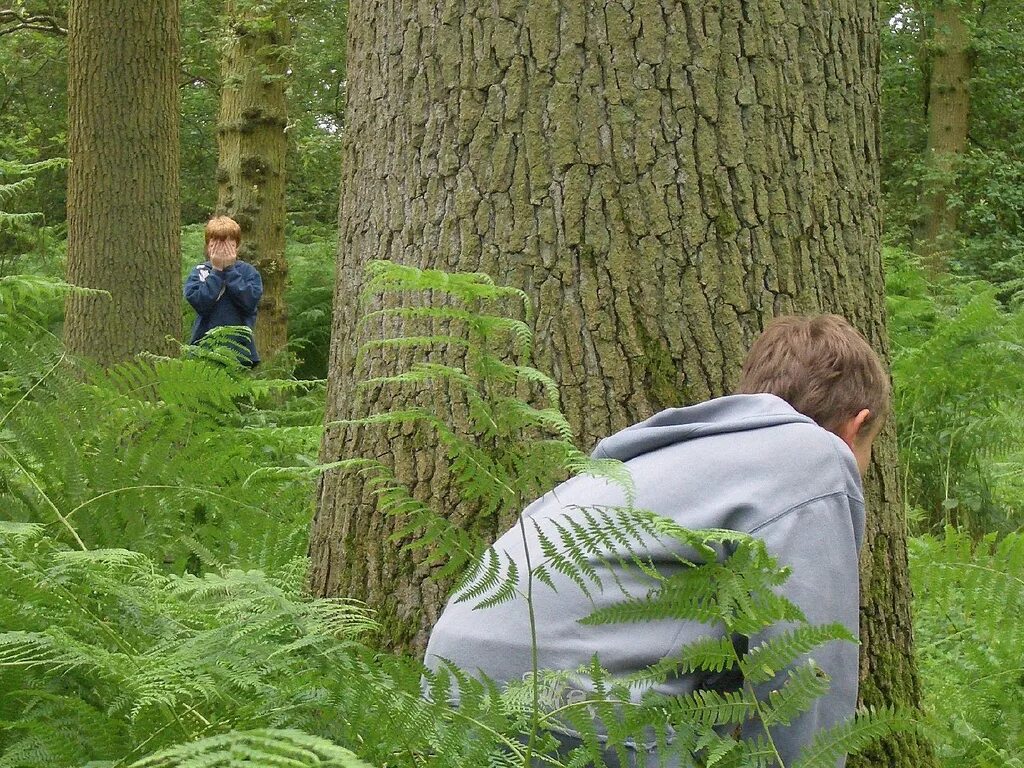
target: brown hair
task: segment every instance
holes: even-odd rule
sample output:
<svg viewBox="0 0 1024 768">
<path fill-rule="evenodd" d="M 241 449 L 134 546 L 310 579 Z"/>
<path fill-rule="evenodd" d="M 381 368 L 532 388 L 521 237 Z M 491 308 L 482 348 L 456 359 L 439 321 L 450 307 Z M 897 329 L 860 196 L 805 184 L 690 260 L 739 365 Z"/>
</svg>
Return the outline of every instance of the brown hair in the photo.
<svg viewBox="0 0 1024 768">
<path fill-rule="evenodd" d="M 861 334 L 840 316 L 827 314 L 803 317 L 793 316 L 779 317 L 772 321 L 752 346 L 743 366 L 738 394 L 774 393 L 824 428 L 834 432 L 865 408 L 871 412 L 866 424 L 876 423 L 888 413 L 890 396 L 889 378 L 879 357 Z"/>
<path fill-rule="evenodd" d="M 212 239 L 223 240 L 233 240 L 237 245 L 241 240 L 241 229 L 239 224 L 233 219 L 227 216 L 216 216 L 208 221 L 205 228 L 205 242 L 207 246 Z"/>
</svg>

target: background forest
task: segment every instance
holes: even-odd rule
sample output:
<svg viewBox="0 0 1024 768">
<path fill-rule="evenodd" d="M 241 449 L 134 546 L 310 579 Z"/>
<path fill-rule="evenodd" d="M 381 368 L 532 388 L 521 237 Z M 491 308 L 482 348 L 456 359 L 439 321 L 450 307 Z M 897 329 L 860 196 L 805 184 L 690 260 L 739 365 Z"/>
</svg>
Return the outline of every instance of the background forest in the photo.
<svg viewBox="0 0 1024 768">
<path fill-rule="evenodd" d="M 63 0 L 23 0 L 0 8 L 0 592 L 0 766 L 330 765 L 357 766 L 524 765 L 524 747 L 513 738 L 530 718 L 526 693 L 471 689 L 459 715 L 420 699 L 420 668 L 378 649 L 402 644 L 389 618 L 344 597 L 308 598 L 310 523 L 316 512 L 329 370 L 346 110 L 348 3 L 323 0 L 212 3 L 181 0 L 177 89 L 181 277 L 203 257 L 202 225 L 217 210 L 241 216 L 268 274 L 280 274 L 275 335 L 263 338 L 269 363 L 252 377 L 211 345 L 185 356 L 176 344 L 102 366 L 70 360 L 96 358 L 64 324 L 65 308 L 86 300 L 62 282 L 69 277 L 69 9 Z M 881 59 L 880 171 L 883 250 L 902 508 L 907 520 L 916 650 L 924 707 L 918 723 L 941 766 L 1024 766 L 1024 536 L 1024 318 L 1024 6 L 1013 0 L 882 2 L 877 30 Z M 495 466 L 552 463 L 517 490 L 525 495 L 574 467 L 568 423 L 546 411 L 508 414 L 500 392 L 555 388 L 538 369 L 522 380 L 481 363 L 482 397 L 499 427 L 481 433 Z M 450 296 L 489 321 L 471 325 L 467 345 L 485 361 L 509 358 L 488 346 L 534 341 L 529 332 L 493 319 L 506 314 L 509 294 L 433 274 L 414 276 L 384 272 L 367 289 L 373 296 L 398 289 Z M 476 547 L 437 527 L 394 478 L 377 479 L 380 498 L 412 520 L 394 534 L 401 544 L 451 553 Z M 556 456 L 519 457 L 515 434 L 525 429 L 553 432 L 565 443 Z M 278 163 L 279 207 L 245 198 L 248 181 Z M 706 745 L 709 765 L 767 765 L 766 755 Z M 705 702 L 694 718 L 704 727 L 727 721 L 727 702 Z M 492 499 L 471 481 L 463 496 L 485 509 Z M 141 221 L 123 220 L 123 237 L 133 240 L 146 231 Z M 174 321 L 184 334 L 193 316 L 184 302 Z M 249 77 L 268 100 L 253 107 Z M 812 764 L 833 764 L 826 749 Z"/>
</svg>

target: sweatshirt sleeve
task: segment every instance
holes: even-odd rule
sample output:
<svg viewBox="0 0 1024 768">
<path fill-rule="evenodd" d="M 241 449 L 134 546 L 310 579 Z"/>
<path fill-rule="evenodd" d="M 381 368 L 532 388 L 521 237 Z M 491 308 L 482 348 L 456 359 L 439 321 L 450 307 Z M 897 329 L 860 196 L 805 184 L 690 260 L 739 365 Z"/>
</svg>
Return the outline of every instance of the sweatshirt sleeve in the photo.
<svg viewBox="0 0 1024 768">
<path fill-rule="evenodd" d="M 224 272 L 227 294 L 240 310 L 247 315 L 255 313 L 263 292 L 262 280 L 258 270 L 247 264 L 243 266 L 237 264 Z"/>
<path fill-rule="evenodd" d="M 213 270 L 206 264 L 201 264 L 194 268 L 187 279 L 184 288 L 184 295 L 186 299 L 199 315 L 206 315 L 212 310 L 224 288 L 224 282 L 221 274 Z"/>
<path fill-rule="evenodd" d="M 803 503 L 753 533 L 766 542 L 769 553 L 792 571 L 789 578 L 778 591 L 802 610 L 811 625 L 841 623 L 856 637 L 859 629 L 859 547 L 863 524 L 863 502 L 844 493 L 839 492 Z M 856 705 L 859 675 L 859 653 L 857 644 L 847 641 L 831 641 L 796 661 L 799 666 L 811 658 L 830 677 L 829 690 L 787 726 L 772 726 L 769 731 L 785 765 L 793 765 L 803 750 L 821 731 L 852 718 Z M 775 626 L 749 639 L 751 649 L 786 631 L 785 624 Z M 775 680 L 754 687 L 761 700 L 784 682 L 788 670 L 782 670 Z M 750 729 L 744 728 L 744 737 L 762 732 L 761 725 L 755 724 Z M 843 768 L 846 761 L 844 757 L 837 761 L 837 768 Z"/>
</svg>

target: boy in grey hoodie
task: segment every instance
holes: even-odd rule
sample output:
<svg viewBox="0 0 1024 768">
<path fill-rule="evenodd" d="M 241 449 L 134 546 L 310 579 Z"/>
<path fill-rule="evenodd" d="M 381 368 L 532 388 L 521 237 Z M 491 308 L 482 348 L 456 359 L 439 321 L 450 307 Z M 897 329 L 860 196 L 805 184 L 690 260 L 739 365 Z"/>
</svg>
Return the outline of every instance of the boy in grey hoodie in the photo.
<svg viewBox="0 0 1024 768">
<path fill-rule="evenodd" d="M 857 635 L 859 600 L 858 557 L 864 526 L 864 501 L 861 480 L 870 460 L 871 446 L 887 413 L 890 393 L 887 373 L 866 340 L 840 316 L 780 317 L 756 340 L 745 362 L 738 393 L 685 408 L 671 408 L 599 442 L 593 456 L 622 460 L 633 478 L 636 508 L 651 510 L 689 529 L 732 529 L 763 539 L 770 554 L 793 573 L 778 591 L 798 606 L 813 625 L 840 622 Z M 639 671 L 720 630 L 701 623 L 666 620 L 644 624 L 580 625 L 580 619 L 623 598 L 619 589 L 593 590 L 589 599 L 567 579 L 556 581 L 557 592 L 543 587 L 533 590 L 539 668 L 572 672 L 589 664 L 594 655 L 615 676 Z M 466 672 L 502 683 L 522 680 L 532 669 L 529 611 L 522 599 L 475 611 L 472 601 L 448 603 L 429 640 L 425 662 L 433 670 L 449 662 Z M 787 727 L 771 728 L 773 740 L 788 767 L 818 732 L 852 716 L 857 698 L 858 650 L 853 643 L 835 641 L 815 650 L 813 659 L 831 678 L 829 691 Z M 576 519 L 585 526 L 584 507 L 625 505 L 622 490 L 603 480 L 582 475 L 569 480 L 527 507 L 524 516 L 552 534 L 551 520 Z M 711 673 L 673 678 L 655 688 L 658 693 L 684 695 L 700 689 L 735 689 L 741 682 Z M 494 544 L 514 562 L 522 574 L 528 571 L 521 530 L 517 524 Z M 630 595 L 643 595 L 650 586 L 640 574 L 616 573 Z M 658 765 L 652 745 L 637 745 L 632 766 Z M 570 686 L 584 694 L 593 690 L 587 675 L 574 674 Z M 779 626 L 747 640 L 751 649 L 784 629 Z M 525 526 L 530 552 L 541 552 L 535 527 Z M 639 555 L 670 563 L 654 548 Z M 596 558 L 590 562 L 599 571 L 607 566 Z M 608 753 L 608 765 L 618 765 L 614 754 Z"/>
</svg>

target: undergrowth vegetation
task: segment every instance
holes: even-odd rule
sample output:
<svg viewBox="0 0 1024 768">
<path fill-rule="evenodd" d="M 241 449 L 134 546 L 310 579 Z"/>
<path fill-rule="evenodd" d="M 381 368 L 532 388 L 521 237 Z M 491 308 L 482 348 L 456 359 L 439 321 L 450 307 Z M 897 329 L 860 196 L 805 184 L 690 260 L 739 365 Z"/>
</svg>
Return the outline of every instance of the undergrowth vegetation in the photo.
<svg viewBox="0 0 1024 768">
<path fill-rule="evenodd" d="M 965 533 L 949 528 L 942 535 L 918 537 L 910 541 L 912 583 L 915 591 L 915 627 L 919 664 L 940 763 L 949 768 L 1024 768 L 1024 663 L 1020 652 L 1024 645 L 1024 534 L 1013 533 L 1001 538 L 991 533 L 978 542 Z"/>
<path fill-rule="evenodd" d="M 982 281 L 930 280 L 911 254 L 890 249 L 887 255 L 887 287 L 893 355 L 892 369 L 906 508 L 916 528 L 940 532 L 945 525 L 963 526 L 975 533 L 1016 530 L 1024 521 L 1024 402 L 1019 395 L 1024 389 L 1024 305 L 1005 306 L 998 301 L 996 287 Z"/>
<path fill-rule="evenodd" d="M 0 529 L 0 715 L 0 766 L 297 764 L 462 766 L 601 763 L 605 747 L 588 723 L 597 710 L 614 745 L 652 728 L 682 756 L 696 749 L 720 766 L 767 766 L 775 753 L 769 738 L 743 742 L 716 729 L 757 717 L 784 723 L 820 694 L 824 683 L 809 662 L 797 667 L 778 694 L 760 702 L 744 691 L 673 700 L 652 696 L 630 704 L 629 687 L 594 666 L 597 694 L 579 705 L 541 708 L 539 691 L 558 681 L 538 672 L 533 682 L 502 691 L 457 671 L 427 676 L 413 660 L 374 653 L 372 616 L 346 601 L 310 599 L 303 594 L 305 534 L 320 426 L 316 417 L 320 395 L 299 382 L 252 378 L 212 344 L 176 359 L 144 357 L 106 371 L 92 370 L 68 359 L 47 326 L 48 304 L 60 299 L 66 287 L 37 279 L 9 278 L 0 283 L 0 302 L 8 310 L 0 339 L 3 378 L 0 487 L 7 518 Z M 596 471 L 573 447 L 550 380 L 524 363 L 531 344 L 527 325 L 485 313 L 487 299 L 502 291 L 481 277 L 405 272 L 379 264 L 374 290 L 445 292 L 453 301 L 467 300 L 473 311 L 420 308 L 423 319 L 468 321 L 467 359 L 479 364 L 467 374 L 455 368 L 413 366 L 396 384 L 438 376 L 460 381 L 478 418 L 477 441 L 452 440 L 453 459 L 491 467 L 473 486 L 499 503 L 520 503 L 501 485 L 514 472 L 531 479 L 530 463 Z M 843 635 L 839 628 L 806 628 L 794 607 L 773 597 L 771 589 L 782 577 L 756 540 L 742 540 L 727 563 L 701 572 L 700 601 L 679 601 L 679 584 L 662 584 L 663 603 L 647 609 L 687 613 L 749 633 L 786 618 L 798 625 L 748 659 L 723 658 L 721 649 L 691 648 L 671 669 L 743 667 L 752 678 L 777 671 L 820 643 Z M 464 586 L 479 599 L 515 597 L 493 579 L 492 556 L 472 565 L 484 546 L 461 538 L 385 477 L 377 486 L 431 543 L 443 558 L 461 553 L 470 575 Z M 801 766 L 829 766 L 837 755 L 897 725 L 891 713 L 877 713 L 873 718 L 824 734 Z M 675 528 L 637 511 L 635 530 L 679 539 L 714 559 L 716 540 Z M 531 575 L 544 583 L 543 568 L 572 569 L 591 542 L 569 540 Z M 369 422 L 414 421 L 453 438 L 440 414 L 417 413 L 369 415 Z M 548 433 L 547 449 L 534 455 L 507 439 L 526 430 Z M 568 724 L 583 733 L 583 746 L 559 757 L 555 735 Z M 538 409 L 507 395 L 525 383 L 539 387 L 549 407 Z M 509 342 L 520 353 L 508 364 L 492 349 Z M 449 689 L 457 683 L 461 704 L 448 708 Z M 650 671 L 652 680 L 672 670 L 661 666 Z"/>
<path fill-rule="evenodd" d="M 504 691 L 455 671 L 427 676 L 417 662 L 375 651 L 373 616 L 347 600 L 313 600 L 304 593 L 307 539 L 323 414 L 322 384 L 251 376 L 213 344 L 175 358 L 144 357 L 103 372 L 68 359 L 54 333 L 67 287 L 39 277 L 0 278 L 0 768 L 260 765 L 453 766 L 601 765 L 606 756 L 592 727 L 595 712 L 616 747 L 638 733 L 674 733 L 683 765 L 693 749 L 698 766 L 768 766 L 775 755 L 770 741 L 734 739 L 731 727 L 752 717 L 784 722 L 820 694 L 824 683 L 810 664 L 796 665 L 779 695 L 757 702 L 745 691 L 673 700 L 651 696 L 631 704 L 631 687 L 594 666 L 599 695 L 572 708 L 559 705 L 560 675 L 544 673 Z M 980 542 L 950 528 L 943 538 L 917 538 L 912 544 L 919 646 L 931 716 L 927 724 L 946 766 L 1018 766 L 1021 737 L 1020 631 L 1024 598 L 1024 551 L 1018 534 Z M 489 467 L 467 491 L 477 504 L 518 505 L 549 474 L 595 470 L 627 484 L 613 466 L 593 466 L 573 449 L 551 380 L 528 365 L 529 325 L 493 313 L 494 301 L 509 294 L 482 277 L 397 270 L 380 264 L 372 291 L 415 291 L 449 298 L 444 310 L 425 305 L 405 319 L 409 328 L 451 320 L 466 345 L 467 368 L 414 365 L 383 386 L 415 386 L 438 378 L 465 391 L 476 425 L 468 435 L 451 432 L 441 411 L 368 414 L 363 426 L 411 422 L 448 441 L 454 459 Z M 928 285 L 915 281 L 911 263 L 895 293 L 897 365 L 924 367 L 922 348 L 953 350 L 967 340 L 999 361 L 1017 354 L 1008 328 L 1014 317 L 982 294 L 943 306 Z M 357 460 L 347 468 L 373 474 L 384 505 L 410 521 L 404 534 L 464 571 L 463 591 L 476 601 L 521 599 L 494 551 L 451 527 L 369 461 Z M 742 540 L 727 563 L 701 571 L 701 617 L 746 634 L 797 613 L 770 593 L 781 577 L 757 541 Z M 749 660 L 701 646 L 648 673 L 649 680 L 682 669 L 743 668 L 750 678 L 783 667 L 842 631 L 799 626 Z M 971 463 L 938 439 L 937 447 L 920 437 L 904 458 L 909 476 L 927 467 L 929 451 L 947 451 L 939 515 L 921 522 L 965 521 L 945 499 L 963 499 L 978 475 L 952 472 Z M 885 712 L 825 736 L 801 766 L 832 766 L 836 755 L 904 722 Z M 592 540 L 552 541 L 530 576 L 543 589 L 546 569 L 569 571 L 587 588 L 586 574 L 575 565 Z M 718 540 L 667 525 L 639 510 L 619 510 L 638 535 L 674 537 L 714 558 Z M 934 371 L 935 391 L 896 384 L 904 406 L 920 407 L 969 385 Z M 975 437 L 977 470 L 1001 480 L 997 492 L 1011 499 L 1013 486 L 991 467 L 1014 449 Z M 996 427 L 1012 415 L 1012 400 L 1003 389 L 979 404 Z M 555 738 L 568 725 L 584 735 L 583 745 L 559 756 Z M 663 583 L 648 610 L 670 612 L 677 584 Z M 430 345 L 430 337 L 374 342 L 407 350 Z M 547 435 L 544 449 L 532 455 L 517 434 Z M 918 416 L 919 436 L 947 418 Z M 911 490 L 914 507 L 927 511 L 922 483 Z M 462 694 L 457 709 L 446 704 L 453 684 Z M 978 410 L 962 415 L 970 426 Z"/>
</svg>

